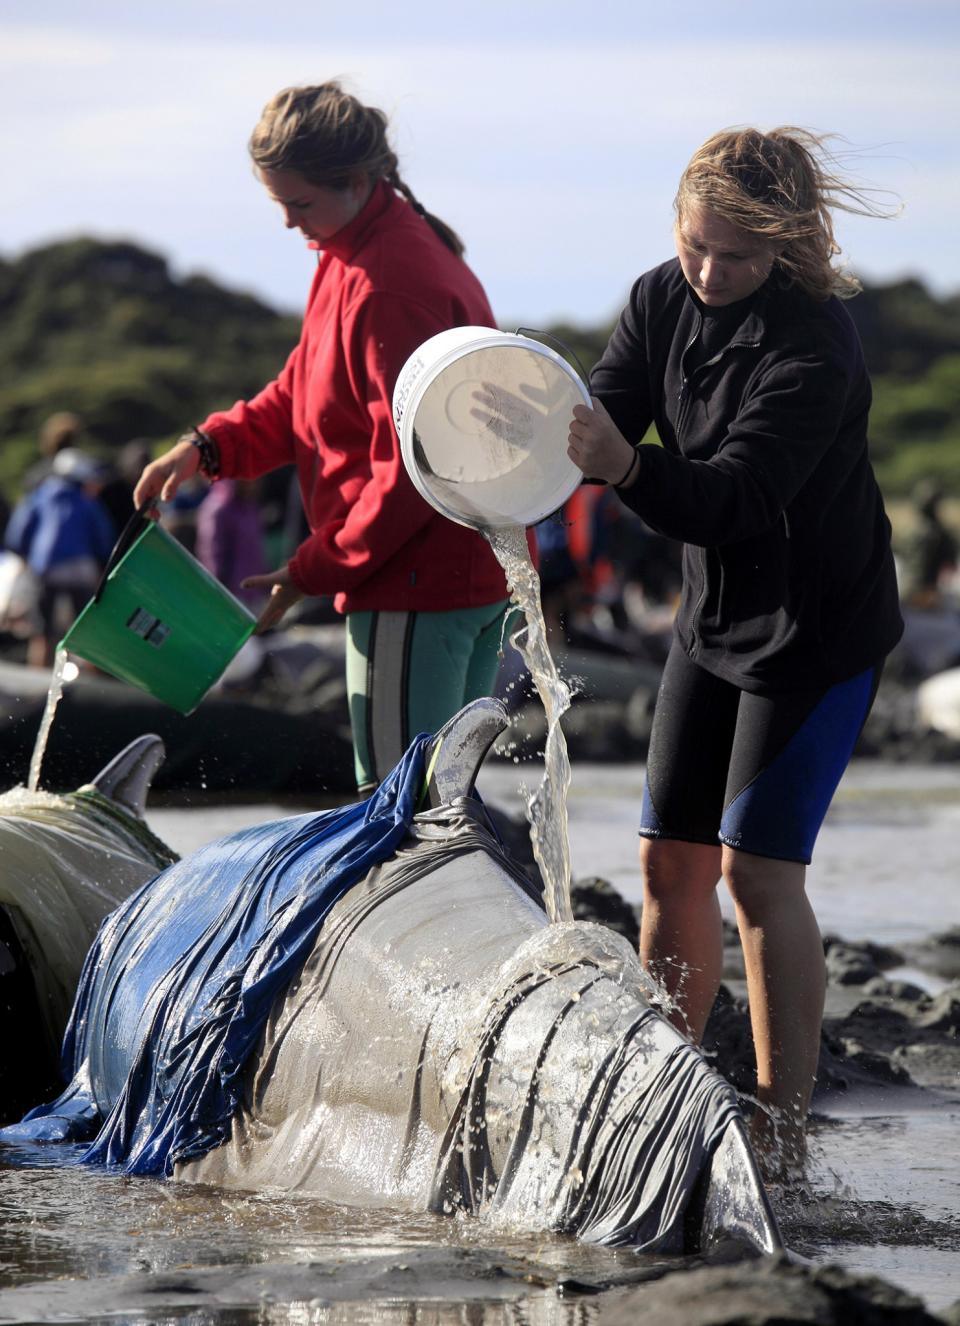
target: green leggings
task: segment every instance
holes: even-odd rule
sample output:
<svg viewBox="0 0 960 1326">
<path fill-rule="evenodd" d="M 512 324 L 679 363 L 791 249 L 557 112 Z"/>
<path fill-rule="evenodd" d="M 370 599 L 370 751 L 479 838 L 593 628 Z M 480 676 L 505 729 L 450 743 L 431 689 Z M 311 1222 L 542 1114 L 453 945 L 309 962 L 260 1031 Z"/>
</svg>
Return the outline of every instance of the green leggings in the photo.
<svg viewBox="0 0 960 1326">
<path fill-rule="evenodd" d="M 435 732 L 456 712 L 471 700 L 490 694 L 496 680 L 509 599 L 481 607 L 429 612 L 364 611 L 346 615 L 346 676 L 358 790 L 370 792 L 399 761 L 413 737 L 422 732 Z"/>
</svg>

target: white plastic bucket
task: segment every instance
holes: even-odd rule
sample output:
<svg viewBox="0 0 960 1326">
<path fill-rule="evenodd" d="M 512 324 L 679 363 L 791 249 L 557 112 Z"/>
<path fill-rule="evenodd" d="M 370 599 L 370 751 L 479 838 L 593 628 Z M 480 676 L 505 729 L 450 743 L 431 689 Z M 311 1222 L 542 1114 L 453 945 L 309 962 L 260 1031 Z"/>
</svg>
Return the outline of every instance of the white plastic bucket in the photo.
<svg viewBox="0 0 960 1326">
<path fill-rule="evenodd" d="M 431 337 L 408 359 L 397 380 L 393 400 L 394 418 L 407 471 L 419 492 L 437 510 L 458 523 L 477 528 L 533 525 L 560 508 L 581 483 L 583 475 L 567 456 L 568 427 L 575 404 L 590 404 L 589 392 L 579 376 L 559 354 L 529 336 L 470 325 L 451 329 Z"/>
</svg>

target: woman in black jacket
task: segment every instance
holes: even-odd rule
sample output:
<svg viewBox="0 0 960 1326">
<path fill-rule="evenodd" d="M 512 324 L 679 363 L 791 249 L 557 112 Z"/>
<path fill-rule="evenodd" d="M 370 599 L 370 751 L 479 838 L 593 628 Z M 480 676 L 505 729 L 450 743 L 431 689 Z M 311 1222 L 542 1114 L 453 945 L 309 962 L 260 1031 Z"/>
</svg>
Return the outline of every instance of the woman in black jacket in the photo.
<svg viewBox="0 0 960 1326">
<path fill-rule="evenodd" d="M 644 897 L 640 956 L 666 990 L 678 1025 L 699 1040 L 719 984 L 723 948 L 716 885 L 722 876 L 734 899 L 745 959 L 758 1078 L 753 1138 L 770 1177 L 803 1166 L 805 1121 L 818 1060 L 825 980 L 822 940 L 804 887 L 816 835 L 872 703 L 883 660 L 902 632 L 889 526 L 868 456 L 866 425 L 871 393 L 858 336 L 841 300 L 857 292 L 855 279 L 836 269 L 831 207 L 877 214 L 876 209 L 830 171 L 822 139 L 797 129 L 717 133 L 700 148 L 684 171 L 675 202 L 677 258 L 640 276 L 591 381 L 595 408 L 575 408 L 568 454 L 585 473 L 613 484 L 624 502 L 659 533 L 684 542 L 684 588 L 654 717 L 640 830 Z M 653 423 L 663 445 L 639 445 Z"/>
</svg>

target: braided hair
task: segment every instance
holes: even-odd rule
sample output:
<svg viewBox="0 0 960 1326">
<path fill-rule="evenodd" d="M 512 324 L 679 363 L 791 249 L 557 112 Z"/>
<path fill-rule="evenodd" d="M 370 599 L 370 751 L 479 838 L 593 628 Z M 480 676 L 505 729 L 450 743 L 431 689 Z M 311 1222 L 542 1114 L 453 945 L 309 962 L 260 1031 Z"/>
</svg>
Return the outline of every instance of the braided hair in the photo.
<svg viewBox="0 0 960 1326">
<path fill-rule="evenodd" d="M 268 102 L 248 142 L 249 152 L 254 165 L 261 169 L 294 171 L 315 186 L 343 188 L 359 173 L 373 180 L 381 178 L 405 198 L 457 257 L 464 255 L 464 244 L 450 226 L 426 210 L 400 176 L 397 156 L 388 142 L 388 120 L 383 111 L 362 103 L 333 80 L 324 84 L 283 89 Z"/>
</svg>

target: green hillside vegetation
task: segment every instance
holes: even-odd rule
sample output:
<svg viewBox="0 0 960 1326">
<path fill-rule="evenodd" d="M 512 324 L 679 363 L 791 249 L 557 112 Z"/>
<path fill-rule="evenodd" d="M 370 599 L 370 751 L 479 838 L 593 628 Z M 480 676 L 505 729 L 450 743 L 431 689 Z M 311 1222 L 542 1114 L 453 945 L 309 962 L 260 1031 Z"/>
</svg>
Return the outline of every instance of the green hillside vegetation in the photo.
<svg viewBox="0 0 960 1326">
<path fill-rule="evenodd" d="M 23 472 L 35 457 L 39 424 L 54 411 L 70 410 L 85 420 L 92 448 L 105 456 L 135 437 L 150 438 L 159 449 L 205 413 L 253 394 L 279 370 L 298 334 L 298 318 L 281 315 L 252 296 L 225 289 L 203 276 L 173 277 L 164 258 L 130 243 L 81 239 L 44 246 L 0 267 L 0 486 L 10 499 L 17 497 Z M 870 286 L 848 304 L 862 337 L 874 384 L 871 438 L 878 475 L 888 497 L 905 496 L 919 477 L 936 477 L 950 493 L 960 494 L 960 297 L 936 299 L 919 280 Z M 548 329 L 571 348 L 587 370 L 597 361 L 613 324 L 596 327 L 556 325 Z"/>
<path fill-rule="evenodd" d="M 0 263 L 0 485 L 9 498 L 17 495 L 21 473 L 35 457 L 40 423 L 54 411 L 69 410 L 80 416 L 89 432 L 91 450 L 106 456 L 133 438 L 149 438 L 161 446 L 214 408 L 224 408 L 260 389 L 282 366 L 299 332 L 299 319 L 280 315 L 252 296 L 227 290 L 201 275 L 175 280 L 162 257 L 131 244 L 78 239 L 30 251 L 13 263 Z"/>
</svg>

